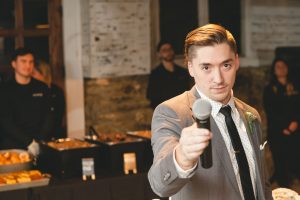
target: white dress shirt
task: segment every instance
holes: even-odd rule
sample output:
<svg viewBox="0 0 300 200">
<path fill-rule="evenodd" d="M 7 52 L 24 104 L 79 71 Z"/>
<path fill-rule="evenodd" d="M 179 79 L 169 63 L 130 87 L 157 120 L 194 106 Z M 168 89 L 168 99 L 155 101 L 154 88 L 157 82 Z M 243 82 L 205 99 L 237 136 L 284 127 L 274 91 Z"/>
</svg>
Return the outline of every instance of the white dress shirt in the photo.
<svg viewBox="0 0 300 200">
<path fill-rule="evenodd" d="M 243 193 L 237 161 L 231 141 L 226 125 L 224 115 L 219 112 L 222 107 L 226 106 L 219 102 L 212 100 L 207 97 L 196 88 L 201 98 L 206 100 L 211 103 L 212 109 L 211 116 L 215 121 L 220 131 L 223 138 L 229 154 L 230 156 L 236 178 L 241 195 L 244 200 Z M 247 158 L 253 187 L 254 191 L 254 194 L 256 194 L 256 188 L 255 184 L 256 180 L 255 164 L 254 157 L 254 152 L 248 136 L 246 130 L 245 125 L 234 103 L 233 91 L 231 97 L 227 105 L 231 106 L 233 120 L 236 126 Z M 195 171 L 197 164 L 191 169 L 187 170 L 183 170 L 178 164 L 175 158 L 175 149 L 173 153 L 173 158 L 179 177 L 184 178 L 188 178 L 194 175 Z"/>
</svg>

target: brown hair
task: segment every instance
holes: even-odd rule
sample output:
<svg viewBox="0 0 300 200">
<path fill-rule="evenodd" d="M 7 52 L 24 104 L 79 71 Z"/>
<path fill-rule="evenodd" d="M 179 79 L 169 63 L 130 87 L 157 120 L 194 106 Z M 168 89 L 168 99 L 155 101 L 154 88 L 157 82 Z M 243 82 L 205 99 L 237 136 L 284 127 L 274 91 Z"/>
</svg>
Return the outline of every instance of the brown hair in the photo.
<svg viewBox="0 0 300 200">
<path fill-rule="evenodd" d="M 227 43 L 235 54 L 237 53 L 237 46 L 234 38 L 230 32 L 223 27 L 219 25 L 213 24 L 207 24 L 192 31 L 187 34 L 185 41 L 185 49 L 184 47 L 185 55 L 185 61 L 186 63 L 194 57 L 194 52 L 195 48 L 193 47 L 199 47 L 212 46 L 216 44 L 218 44 Z"/>
<path fill-rule="evenodd" d="M 43 76 L 43 82 L 44 82 L 49 86 L 51 85 L 52 81 L 52 76 L 51 69 L 49 63 L 46 62 L 42 60 L 40 60 L 39 62 L 38 60 L 36 67 L 35 65 L 35 69 Z"/>
</svg>

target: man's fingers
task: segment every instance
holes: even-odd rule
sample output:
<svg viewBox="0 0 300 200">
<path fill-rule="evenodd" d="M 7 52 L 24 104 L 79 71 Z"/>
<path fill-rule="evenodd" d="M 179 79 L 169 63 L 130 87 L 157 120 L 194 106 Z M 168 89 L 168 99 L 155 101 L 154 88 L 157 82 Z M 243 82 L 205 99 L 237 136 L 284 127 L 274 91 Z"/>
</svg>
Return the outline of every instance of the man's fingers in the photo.
<svg viewBox="0 0 300 200">
<path fill-rule="evenodd" d="M 200 151 L 204 149 L 208 146 L 209 142 L 210 141 L 205 141 L 207 142 L 202 142 L 202 143 L 185 146 L 187 147 L 185 148 L 187 152 Z"/>
<path fill-rule="evenodd" d="M 208 142 L 211 138 L 212 137 L 204 135 L 199 135 L 197 136 L 189 137 L 181 139 L 183 140 L 180 142 L 186 145 L 190 145 L 199 144 L 204 142 Z"/>
</svg>

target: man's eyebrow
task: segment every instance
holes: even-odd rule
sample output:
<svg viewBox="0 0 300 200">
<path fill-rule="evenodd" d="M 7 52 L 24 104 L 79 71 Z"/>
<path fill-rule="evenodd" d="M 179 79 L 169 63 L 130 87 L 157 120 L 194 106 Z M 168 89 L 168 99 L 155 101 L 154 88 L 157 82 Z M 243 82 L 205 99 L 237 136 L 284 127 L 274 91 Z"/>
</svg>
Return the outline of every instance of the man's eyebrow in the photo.
<svg viewBox="0 0 300 200">
<path fill-rule="evenodd" d="M 234 61 L 232 60 L 234 59 L 230 58 L 225 60 L 222 62 L 222 64 L 230 62 Z"/>
<path fill-rule="evenodd" d="M 221 64 L 228 63 L 228 62 L 232 62 L 233 60 L 234 59 L 230 58 L 228 59 L 227 59 L 221 62 Z M 199 63 L 199 66 L 208 66 L 213 64 L 209 63 L 203 62 L 204 63 Z"/>
<path fill-rule="evenodd" d="M 199 66 L 204 66 L 213 65 L 211 63 L 207 63 L 203 62 L 205 63 L 199 63 Z"/>
</svg>

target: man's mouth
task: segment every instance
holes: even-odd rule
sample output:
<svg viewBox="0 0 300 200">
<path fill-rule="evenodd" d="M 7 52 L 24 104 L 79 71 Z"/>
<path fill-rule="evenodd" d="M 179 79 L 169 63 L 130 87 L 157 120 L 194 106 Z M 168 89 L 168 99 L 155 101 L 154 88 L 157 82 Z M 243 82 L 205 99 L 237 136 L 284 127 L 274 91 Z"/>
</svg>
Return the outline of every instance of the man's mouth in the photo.
<svg viewBox="0 0 300 200">
<path fill-rule="evenodd" d="M 217 86 L 215 87 L 211 87 L 211 91 L 212 90 L 218 93 L 221 92 L 225 91 L 227 87 L 225 86 Z"/>
</svg>

